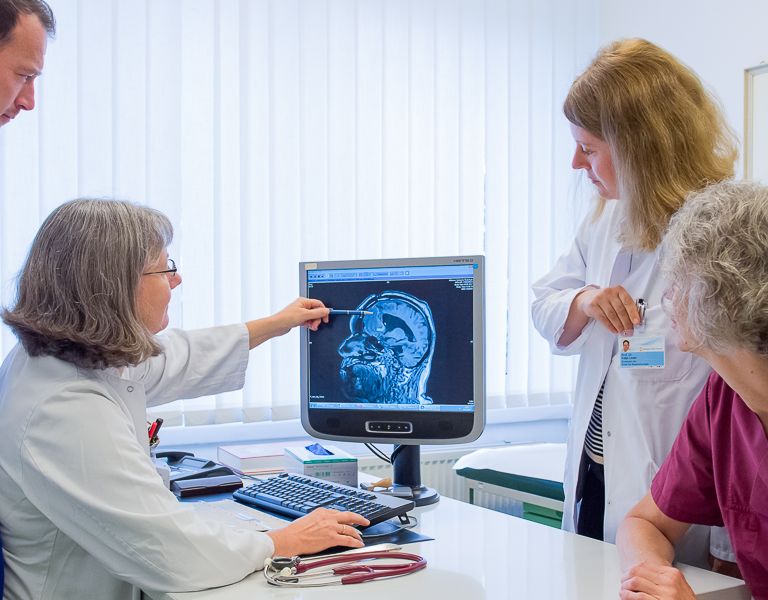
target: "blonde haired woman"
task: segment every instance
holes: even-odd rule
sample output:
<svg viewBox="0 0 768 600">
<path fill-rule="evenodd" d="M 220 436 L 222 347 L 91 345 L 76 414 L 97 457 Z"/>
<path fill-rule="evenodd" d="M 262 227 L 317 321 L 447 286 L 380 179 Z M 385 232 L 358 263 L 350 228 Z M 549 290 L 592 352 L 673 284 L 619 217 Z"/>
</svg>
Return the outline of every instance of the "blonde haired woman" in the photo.
<svg viewBox="0 0 768 600">
<path fill-rule="evenodd" d="M 713 98 L 706 91 L 696 74 L 663 49 L 643 39 L 617 41 L 602 50 L 570 89 L 563 107 L 577 145 L 571 167 L 584 170 L 600 196 L 595 212 L 581 226 L 571 249 L 559 259 L 552 271 L 534 284 L 533 322 L 556 354 L 581 356 L 575 392 L 564 483 L 566 498 L 564 528 L 613 543 L 618 525 L 628 511 L 643 495 L 671 446 L 691 404 L 705 382 L 709 369 L 704 362 L 678 350 L 667 334 L 671 324 L 659 306 L 666 284 L 658 268 L 659 246 L 671 216 L 679 209 L 688 193 L 732 176 L 737 154 L 735 140 Z M 620 353 L 620 341 L 628 339 L 633 350 L 640 335 L 655 337 L 655 364 L 638 352 Z M 643 321 L 635 302 L 640 298 L 646 302 Z"/>
</svg>

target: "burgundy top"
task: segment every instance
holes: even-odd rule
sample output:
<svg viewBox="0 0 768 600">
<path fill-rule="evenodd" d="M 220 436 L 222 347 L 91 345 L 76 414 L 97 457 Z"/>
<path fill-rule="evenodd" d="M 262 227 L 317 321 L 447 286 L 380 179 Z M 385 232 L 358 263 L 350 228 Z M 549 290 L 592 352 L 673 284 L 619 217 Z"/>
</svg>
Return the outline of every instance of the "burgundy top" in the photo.
<svg viewBox="0 0 768 600">
<path fill-rule="evenodd" d="M 760 420 L 718 374 L 712 373 L 701 393 L 694 403 L 669 455 L 654 479 L 651 488 L 652 497 L 662 512 L 671 518 L 683 522 L 727 527 L 741 572 L 755 599 L 768 599 L 768 438 Z"/>
</svg>

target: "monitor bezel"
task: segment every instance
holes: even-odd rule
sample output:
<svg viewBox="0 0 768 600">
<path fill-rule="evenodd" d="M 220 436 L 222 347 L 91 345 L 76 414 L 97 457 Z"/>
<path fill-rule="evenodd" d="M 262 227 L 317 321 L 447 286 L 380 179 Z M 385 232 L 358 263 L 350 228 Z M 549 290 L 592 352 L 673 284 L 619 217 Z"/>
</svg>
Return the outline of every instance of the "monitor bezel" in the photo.
<svg viewBox="0 0 768 600">
<path fill-rule="evenodd" d="M 339 269 L 438 266 L 462 264 L 475 264 L 473 272 L 473 382 L 474 407 L 472 426 L 467 433 L 452 437 L 448 434 L 442 434 L 443 437 L 414 437 L 383 432 L 347 432 L 340 434 L 318 429 L 311 423 L 309 411 L 309 372 L 308 368 L 309 348 L 309 330 L 302 328 L 300 336 L 301 421 L 304 428 L 312 437 L 340 441 L 418 445 L 426 444 L 433 445 L 469 443 L 481 435 L 485 425 L 486 400 L 485 393 L 485 268 L 483 255 L 458 255 L 453 256 L 377 259 L 340 260 L 326 261 L 304 261 L 299 264 L 300 294 L 305 298 L 309 294 L 307 272 L 311 270 Z M 378 410 L 362 411 L 373 421 L 402 421 L 404 417 L 413 416 L 419 412 Z M 465 415 L 469 413 L 430 413 L 434 415 L 440 414 L 447 418 L 453 415 Z"/>
</svg>

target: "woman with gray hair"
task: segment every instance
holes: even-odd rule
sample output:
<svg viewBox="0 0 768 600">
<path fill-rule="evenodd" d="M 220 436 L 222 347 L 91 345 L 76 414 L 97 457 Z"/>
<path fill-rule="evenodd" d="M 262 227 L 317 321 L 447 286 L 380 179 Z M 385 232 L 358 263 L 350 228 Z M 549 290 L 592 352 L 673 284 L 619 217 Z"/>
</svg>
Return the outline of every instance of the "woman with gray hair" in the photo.
<svg viewBox="0 0 768 600">
<path fill-rule="evenodd" d="M 354 525 L 368 522 L 357 514 L 326 510 L 316 511 L 279 530 L 261 534 L 251 521 L 234 526 L 201 515 L 192 505 L 180 503 L 164 485 L 150 458 L 146 425 L 146 406 L 242 388 L 250 349 L 301 324 L 316 330 L 329 313 L 320 301 L 300 298 L 270 317 L 235 325 L 192 331 L 172 331 L 161 338 L 155 335 L 167 326 L 171 292 L 182 279 L 166 251 L 174 233 L 168 218 L 155 210 L 124 201 L 84 199 L 66 203 L 54 210 L 38 231 L 19 279 L 17 300 L 1 315 L 20 340 L 0 369 L 0 523 L 6 562 L 5 598 L 84 598 L 119 599 L 138 597 L 140 590 L 189 591 L 232 583 L 261 568 L 267 556 L 317 552 L 330 546 L 363 546 Z"/>
<path fill-rule="evenodd" d="M 667 309 L 678 333 L 678 346 L 705 359 L 715 371 L 696 400 L 671 451 L 652 483 L 650 491 L 630 512 L 618 531 L 618 543 L 624 567 L 629 569 L 623 578 L 621 598 L 690 599 L 695 597 L 681 573 L 672 566 L 674 546 L 691 524 L 727 525 L 740 569 L 755 599 L 768 599 L 768 394 L 768 188 L 754 183 L 720 183 L 691 196 L 673 219 L 663 245 L 663 267 L 673 284 L 666 292 Z"/>
</svg>

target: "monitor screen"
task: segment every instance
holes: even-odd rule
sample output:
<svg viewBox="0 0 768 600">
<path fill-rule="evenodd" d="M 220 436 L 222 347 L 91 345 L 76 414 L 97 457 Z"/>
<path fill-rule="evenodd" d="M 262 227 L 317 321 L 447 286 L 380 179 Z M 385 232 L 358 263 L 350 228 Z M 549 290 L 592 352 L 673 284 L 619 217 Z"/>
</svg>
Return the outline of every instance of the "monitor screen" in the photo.
<svg viewBox="0 0 768 600">
<path fill-rule="evenodd" d="M 356 441 L 388 441 L 402 443 L 455 443 L 475 439 L 484 426 L 483 256 L 455 257 L 300 263 L 301 295 L 320 300 L 333 310 L 328 324 L 322 325 L 317 332 L 302 330 L 302 422 L 308 432 L 318 437 Z"/>
</svg>

